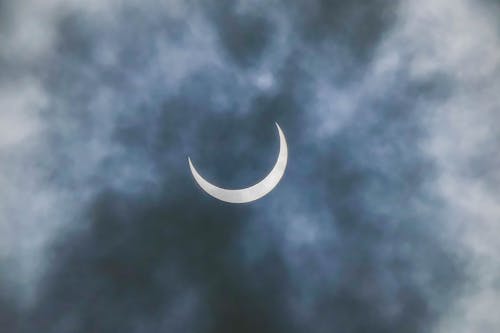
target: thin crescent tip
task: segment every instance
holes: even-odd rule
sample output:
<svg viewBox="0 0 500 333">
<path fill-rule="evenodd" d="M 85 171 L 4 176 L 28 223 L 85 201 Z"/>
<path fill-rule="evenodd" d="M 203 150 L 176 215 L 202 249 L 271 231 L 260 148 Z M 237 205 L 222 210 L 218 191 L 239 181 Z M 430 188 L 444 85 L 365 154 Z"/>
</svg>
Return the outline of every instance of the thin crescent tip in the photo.
<svg viewBox="0 0 500 333">
<path fill-rule="evenodd" d="M 284 136 L 284 134 L 281 128 L 277 122 L 274 123 L 276 124 L 279 134 Z"/>
</svg>

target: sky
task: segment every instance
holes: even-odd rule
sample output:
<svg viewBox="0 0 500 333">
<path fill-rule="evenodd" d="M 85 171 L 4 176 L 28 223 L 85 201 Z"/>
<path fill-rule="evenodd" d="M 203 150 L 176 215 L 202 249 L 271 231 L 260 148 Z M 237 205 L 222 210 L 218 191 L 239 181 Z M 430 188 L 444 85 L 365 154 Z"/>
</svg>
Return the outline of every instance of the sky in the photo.
<svg viewBox="0 0 500 333">
<path fill-rule="evenodd" d="M 500 189 L 500 96 L 500 4 L 493 0 L 380 0 L 368 1 L 308 0 L 160 0 L 0 0 L 0 326 L 5 333 L 225 332 L 460 333 L 500 331 Z M 187 161 L 189 155 L 202 175 L 222 187 L 239 188 L 257 183 L 273 166 L 279 149 L 275 121 L 285 131 L 289 153 L 285 176 L 272 192 L 256 202 L 240 205 L 221 202 L 204 193 L 192 178 Z"/>
</svg>

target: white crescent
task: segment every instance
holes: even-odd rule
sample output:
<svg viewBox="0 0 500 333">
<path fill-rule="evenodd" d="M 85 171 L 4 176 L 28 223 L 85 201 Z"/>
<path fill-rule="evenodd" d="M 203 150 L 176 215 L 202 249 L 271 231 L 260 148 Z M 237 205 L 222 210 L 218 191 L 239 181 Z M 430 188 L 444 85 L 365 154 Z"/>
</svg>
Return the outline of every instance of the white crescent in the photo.
<svg viewBox="0 0 500 333">
<path fill-rule="evenodd" d="M 210 183 L 201 176 L 193 165 L 190 158 L 188 156 L 188 160 L 191 172 L 195 180 L 202 189 L 212 196 L 222 201 L 230 203 L 248 203 L 259 199 L 273 190 L 277 185 L 284 174 L 287 165 L 288 153 L 287 143 L 284 134 L 279 125 L 275 122 L 278 131 L 280 142 L 280 148 L 278 158 L 274 166 L 268 175 L 258 183 L 250 187 L 234 190 L 221 188 Z"/>
</svg>

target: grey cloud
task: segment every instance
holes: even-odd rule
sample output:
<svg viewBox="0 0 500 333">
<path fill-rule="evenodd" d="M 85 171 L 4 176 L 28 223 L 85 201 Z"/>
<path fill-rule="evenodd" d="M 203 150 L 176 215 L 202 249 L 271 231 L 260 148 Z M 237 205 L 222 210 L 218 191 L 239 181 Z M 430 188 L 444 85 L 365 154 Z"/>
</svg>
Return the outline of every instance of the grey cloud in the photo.
<svg viewBox="0 0 500 333">
<path fill-rule="evenodd" d="M 495 108 L 493 88 L 463 95 L 467 80 L 483 81 L 473 70 L 457 74 L 463 64 L 476 64 L 474 36 L 487 34 L 489 44 L 480 49 L 493 60 L 482 62 L 481 72 L 488 76 L 495 67 L 496 36 L 491 29 L 494 20 L 460 29 L 467 8 L 482 8 L 463 1 L 452 12 L 452 24 L 433 27 L 422 23 L 430 16 L 437 23 L 451 5 L 444 0 L 433 6 L 417 6 L 415 2 L 307 1 L 235 2 L 157 1 L 59 2 L 9 4 L 16 13 L 1 36 L 9 36 L 9 49 L 1 49 L 2 64 L 15 64 L 9 75 L 29 77 L 18 90 L 7 84 L 0 89 L 2 101 L 20 101 L 17 114 L 7 122 L 18 130 L 0 136 L 1 160 L 10 170 L 2 176 L 0 228 L 11 231 L 11 242 L 1 242 L 0 272 L 9 271 L 8 281 L 1 280 L 0 292 L 20 278 L 32 290 L 26 298 L 17 291 L 0 296 L 0 318 L 12 332 L 147 332 L 170 331 L 211 332 L 366 332 L 424 332 L 445 330 L 455 312 L 483 301 L 482 294 L 470 300 L 460 293 L 475 280 L 487 289 L 497 271 L 489 269 L 484 280 L 471 277 L 468 268 L 471 251 L 456 251 L 464 242 L 472 247 L 487 236 L 472 229 L 477 238 L 470 239 L 450 221 L 463 212 L 483 218 L 492 229 L 495 221 L 494 190 L 485 188 L 496 173 L 478 176 L 483 182 L 465 201 L 451 193 L 469 186 L 470 180 L 443 157 L 452 157 L 458 168 L 473 170 L 468 153 L 456 155 L 451 147 L 455 133 L 466 133 L 469 140 L 490 140 L 476 134 L 494 113 L 484 113 L 469 129 L 456 126 L 439 135 L 451 109 L 481 98 Z M 260 178 L 272 164 L 277 147 L 273 123 L 278 120 L 288 137 L 291 158 L 285 179 L 271 195 L 252 205 L 234 206 L 218 202 L 200 192 L 190 177 L 186 159 L 190 155 L 204 175 L 229 188 L 249 184 Z M 440 38 L 428 39 L 438 30 L 454 52 L 439 52 Z M 480 251 L 486 263 L 495 262 L 490 241 Z M 34 17 L 41 30 L 34 35 L 27 21 Z M 473 114 L 463 111 L 459 118 L 470 124 Z M 467 327 L 476 327 L 477 317 L 467 318 Z M 18 252 L 19 239 L 32 247 Z M 496 160 L 479 158 L 477 163 L 484 166 Z M 26 87 L 31 87 L 32 94 L 15 94 Z M 467 31 L 465 48 L 458 36 Z M 25 235 L 39 235 L 38 244 Z M 26 54 L 16 59 L 19 49 Z"/>
</svg>

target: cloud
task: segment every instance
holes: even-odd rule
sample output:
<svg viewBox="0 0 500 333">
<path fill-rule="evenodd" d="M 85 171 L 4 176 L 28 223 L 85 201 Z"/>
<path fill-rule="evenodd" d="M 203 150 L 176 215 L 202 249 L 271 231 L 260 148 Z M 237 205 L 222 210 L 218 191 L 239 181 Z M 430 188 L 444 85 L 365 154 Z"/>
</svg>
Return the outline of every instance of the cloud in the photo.
<svg viewBox="0 0 500 333">
<path fill-rule="evenodd" d="M 77 332 L 156 331 L 230 332 L 325 332 L 338 331 L 431 332 L 494 330 L 499 324 L 489 309 L 494 308 L 498 270 L 496 241 L 498 161 L 494 153 L 499 141 L 493 125 L 497 119 L 498 36 L 491 4 L 465 1 L 411 2 L 313 1 L 161 2 L 152 1 L 18 2 L 5 5 L 11 19 L 1 27 L 0 65 L 9 76 L 0 83 L 0 160 L 4 168 L 0 181 L 0 272 L 0 306 L 11 331 Z M 185 157 L 191 156 L 204 175 L 229 188 L 253 183 L 271 166 L 277 149 L 273 121 L 281 124 L 290 146 L 290 162 L 284 179 L 273 193 L 252 205 L 236 206 L 219 203 L 200 192 L 191 179 Z"/>
<path fill-rule="evenodd" d="M 402 112 L 413 115 L 424 131 L 413 149 L 427 157 L 431 167 L 424 170 L 430 176 L 424 185 L 429 194 L 441 203 L 438 207 L 430 208 L 431 217 L 442 230 L 441 242 L 454 254 L 449 258 L 464 266 L 467 281 L 456 295 L 456 300 L 447 306 L 441 322 L 432 329 L 437 332 L 463 332 L 496 330 L 500 325 L 492 313 L 499 290 L 496 286 L 499 272 L 496 240 L 499 230 L 496 226 L 499 216 L 496 202 L 499 196 L 496 186 L 499 176 L 498 159 L 491 149 L 498 146 L 499 140 L 493 125 L 497 122 L 499 101 L 494 94 L 500 83 L 496 74 L 500 64 L 498 35 L 495 30 L 496 20 L 494 16 L 496 9 L 485 3 L 439 1 L 430 3 L 408 1 L 401 4 L 397 23 L 380 44 L 368 70 L 364 74 L 362 80 L 355 83 L 357 89 L 346 89 L 343 83 L 330 85 L 329 91 L 341 91 L 340 95 L 326 94 L 327 98 L 337 99 L 338 112 L 319 111 L 319 121 L 324 129 L 321 133 L 338 134 L 346 124 L 357 121 L 357 110 L 377 107 L 374 101 L 393 97 L 410 101 Z M 384 200 L 371 209 L 380 211 L 388 202 Z M 386 169 L 394 173 L 394 159 L 387 156 L 392 166 Z M 320 82 L 318 91 L 326 90 Z M 328 107 L 329 103 L 323 102 L 322 108 Z M 401 140 L 399 135 L 392 145 Z M 412 85 L 418 89 L 407 90 Z M 371 160 L 371 165 L 377 165 L 376 161 Z"/>
</svg>

